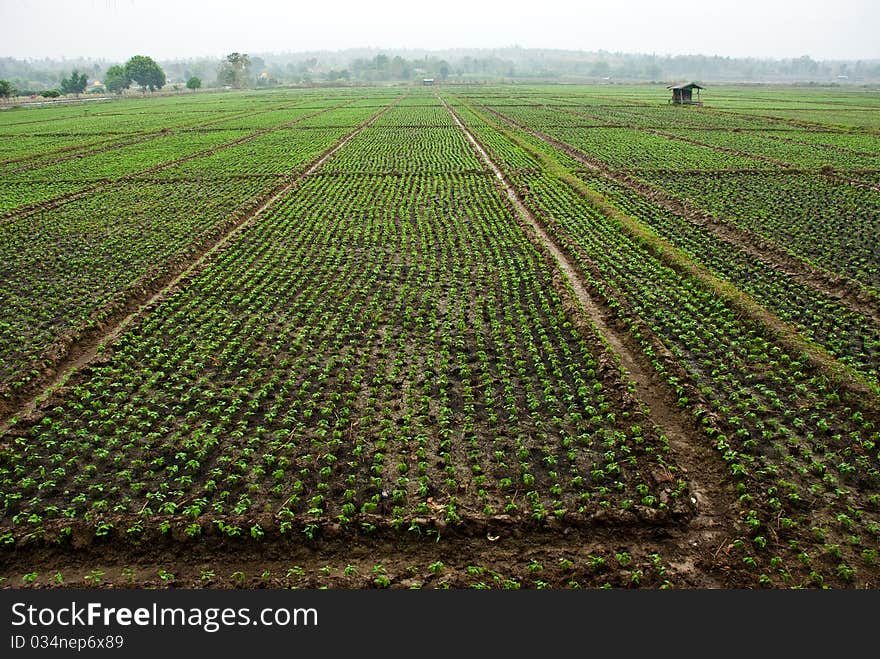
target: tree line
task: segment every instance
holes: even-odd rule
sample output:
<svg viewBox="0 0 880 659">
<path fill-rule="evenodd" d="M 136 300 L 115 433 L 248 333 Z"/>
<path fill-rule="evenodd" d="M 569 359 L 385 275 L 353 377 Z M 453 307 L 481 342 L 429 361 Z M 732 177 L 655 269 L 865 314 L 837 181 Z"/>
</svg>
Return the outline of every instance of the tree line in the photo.
<svg viewBox="0 0 880 659">
<path fill-rule="evenodd" d="M 111 65 L 104 74 L 104 79 L 99 90 L 119 94 L 130 88 L 135 83 L 143 93 L 150 92 L 163 88 L 166 84 L 167 78 L 163 68 L 151 57 L 143 55 L 135 55 L 123 64 Z M 44 97 L 53 98 L 65 94 L 79 95 L 85 92 L 88 86 L 88 75 L 75 68 L 68 76 L 62 78 L 56 88 L 38 91 L 30 90 L 18 90 L 9 80 L 0 80 L 0 97 L 7 98 L 16 94 L 27 95 L 39 94 Z M 201 80 L 193 75 L 186 83 L 187 88 L 194 90 L 201 87 Z"/>
<path fill-rule="evenodd" d="M 120 94 L 135 84 L 144 92 L 162 88 L 171 77 L 175 88 L 197 89 L 203 86 L 241 88 L 288 84 L 331 84 L 414 81 L 424 78 L 465 82 L 517 80 L 544 81 L 679 81 L 684 80 L 761 82 L 880 83 L 880 60 L 851 61 L 815 60 L 808 56 L 787 59 L 739 58 L 699 55 L 666 55 L 512 48 L 495 49 L 459 49 L 446 51 L 357 49 L 257 55 L 234 52 L 219 60 L 212 58 L 165 60 L 161 66 L 149 56 L 137 55 L 121 65 L 80 59 L 71 73 L 69 60 L 62 62 L 47 59 L 28 61 L 0 57 L 0 97 L 25 92 L 47 95 L 84 93 L 88 78 L 103 78 L 103 90 Z"/>
</svg>

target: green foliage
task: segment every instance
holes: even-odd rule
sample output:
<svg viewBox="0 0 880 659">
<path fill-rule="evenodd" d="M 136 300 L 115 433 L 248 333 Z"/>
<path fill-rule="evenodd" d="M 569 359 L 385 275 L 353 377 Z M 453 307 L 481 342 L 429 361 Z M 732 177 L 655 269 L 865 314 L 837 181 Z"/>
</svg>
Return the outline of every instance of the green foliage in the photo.
<svg viewBox="0 0 880 659">
<path fill-rule="evenodd" d="M 688 521 L 692 493 L 670 447 L 600 336 L 584 319 L 556 265 L 529 234 L 451 114 L 430 91 L 417 90 L 383 113 L 401 91 L 372 88 L 367 94 L 302 90 L 226 95 L 114 102 L 112 113 L 81 105 L 41 109 L 54 131 L 50 138 L 34 132 L 33 123 L 4 123 L 6 153 L 0 250 L 11 312 L 0 320 L 0 393 L 29 389 L 68 339 L 113 323 L 119 302 L 153 288 L 269 198 L 273 200 L 176 288 L 138 315 L 137 331 L 125 330 L 34 415 L 20 417 L 0 449 L 1 542 L 10 544 L 83 521 L 100 536 L 116 537 L 106 520 L 118 520 L 126 542 L 139 543 L 163 531 L 163 542 L 202 543 L 207 536 L 250 547 L 284 538 L 320 544 L 359 530 L 379 536 L 390 527 L 439 542 L 446 524 L 467 524 L 503 513 L 516 523 L 562 527 L 606 515 L 608 523 L 663 525 Z M 572 268 L 628 350 L 654 368 L 672 406 L 693 417 L 696 436 L 728 469 L 743 535 L 716 553 L 753 585 L 797 584 L 815 569 L 814 584 L 872 583 L 876 569 L 877 418 L 868 405 L 830 379 L 795 346 L 756 321 L 749 300 L 795 321 L 800 332 L 868 378 L 879 361 L 875 332 L 854 310 L 769 266 L 660 204 L 660 198 L 581 162 L 535 134 L 574 141 L 578 132 L 603 131 L 576 144 L 604 166 L 623 167 L 622 153 L 663 154 L 641 127 L 618 130 L 580 126 L 584 90 L 476 89 L 453 107 L 502 169 L 513 190 L 571 261 Z M 523 573 L 493 582 L 478 565 L 465 569 L 476 585 L 542 587 L 558 583 L 648 586 L 674 576 L 657 554 L 645 556 L 624 544 L 578 561 L 549 556 L 519 566 Z M 737 178 L 713 169 L 741 161 L 678 146 L 668 150 L 685 193 L 689 181 Z M 661 121 L 662 112 L 621 99 L 607 104 L 589 109 L 604 121 Z M 374 114 L 376 119 L 322 165 L 317 176 L 297 176 Z M 795 174 L 764 171 L 759 177 L 805 196 Z M 422 568 L 452 584 L 457 566 L 436 560 Z M 402 578 L 377 569 L 362 584 L 388 587 Z M 486 543 L 508 540 L 507 522 L 486 525 Z M 716 175 L 682 174 L 688 163 Z M 534 131 L 506 122 L 486 106 Z M 816 528 L 812 546 L 801 536 Z M 316 578 L 341 576 L 321 569 Z"/>
<path fill-rule="evenodd" d="M 233 52 L 228 55 L 221 63 L 218 69 L 218 82 L 221 84 L 231 86 L 235 88 L 240 88 L 248 86 L 250 79 L 250 74 L 251 60 L 248 54 Z"/>
<path fill-rule="evenodd" d="M 141 55 L 136 55 L 129 59 L 124 66 L 124 71 L 127 78 L 139 85 L 145 93 L 148 88 L 151 91 L 162 88 L 166 82 L 166 77 L 164 72 L 160 66 L 150 57 Z"/>
<path fill-rule="evenodd" d="M 84 73 L 80 73 L 76 70 L 73 70 L 68 78 L 62 79 L 60 83 L 60 90 L 62 94 L 73 94 L 77 95 L 84 92 L 88 83 L 88 76 Z"/>
<path fill-rule="evenodd" d="M 131 79 L 124 66 L 118 65 L 114 65 L 109 68 L 105 74 L 104 79 L 104 85 L 107 91 L 117 94 L 121 94 L 124 90 L 129 88 L 131 83 Z"/>
</svg>

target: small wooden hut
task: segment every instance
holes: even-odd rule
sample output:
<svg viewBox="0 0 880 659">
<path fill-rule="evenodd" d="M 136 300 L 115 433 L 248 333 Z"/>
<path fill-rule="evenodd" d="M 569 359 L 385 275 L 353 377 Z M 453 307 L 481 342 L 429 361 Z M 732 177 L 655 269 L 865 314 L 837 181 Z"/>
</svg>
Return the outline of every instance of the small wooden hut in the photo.
<svg viewBox="0 0 880 659">
<path fill-rule="evenodd" d="M 686 84 L 674 85 L 667 88 L 672 90 L 672 97 L 669 103 L 676 104 L 687 104 L 702 105 L 700 98 L 700 90 L 705 88 L 693 82 Z M 693 100 L 693 90 L 697 90 L 697 97 L 696 101 Z"/>
</svg>

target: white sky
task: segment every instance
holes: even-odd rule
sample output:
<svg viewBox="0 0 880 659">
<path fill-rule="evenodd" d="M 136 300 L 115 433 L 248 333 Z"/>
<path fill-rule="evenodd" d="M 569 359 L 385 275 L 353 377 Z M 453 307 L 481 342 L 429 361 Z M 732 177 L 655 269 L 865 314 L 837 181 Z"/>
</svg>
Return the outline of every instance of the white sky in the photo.
<svg viewBox="0 0 880 659">
<path fill-rule="evenodd" d="M 364 0 L 360 1 L 314 0 L 0 0 L 0 56 L 53 58 L 82 56 L 122 60 L 134 54 L 146 54 L 158 59 L 197 56 L 222 56 L 235 50 L 248 53 L 339 49 L 351 47 L 410 48 L 502 47 L 511 46 L 672 54 L 714 54 L 726 56 L 789 57 L 808 55 L 816 59 L 880 59 L 880 0 L 723 0 L 510 0 L 506 2 L 471 0 Z"/>
</svg>

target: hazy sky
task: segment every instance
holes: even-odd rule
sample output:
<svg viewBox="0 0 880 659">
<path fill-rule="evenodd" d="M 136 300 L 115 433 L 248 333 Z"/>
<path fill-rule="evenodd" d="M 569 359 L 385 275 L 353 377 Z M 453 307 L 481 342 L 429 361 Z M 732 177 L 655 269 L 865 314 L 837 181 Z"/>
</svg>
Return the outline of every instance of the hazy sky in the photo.
<svg viewBox="0 0 880 659">
<path fill-rule="evenodd" d="M 510 0 L 506 2 L 471 0 L 365 0 L 361 2 L 274 0 L 0 0 L 0 56 L 27 57 L 94 57 L 121 60 L 139 52 L 159 59 L 207 55 L 219 57 L 234 50 L 248 53 L 336 49 L 352 47 L 412 48 L 501 47 L 512 46 L 675 54 L 699 53 L 738 56 L 840 58 L 855 59 L 880 58 L 880 0 L 724 0 Z"/>
</svg>

